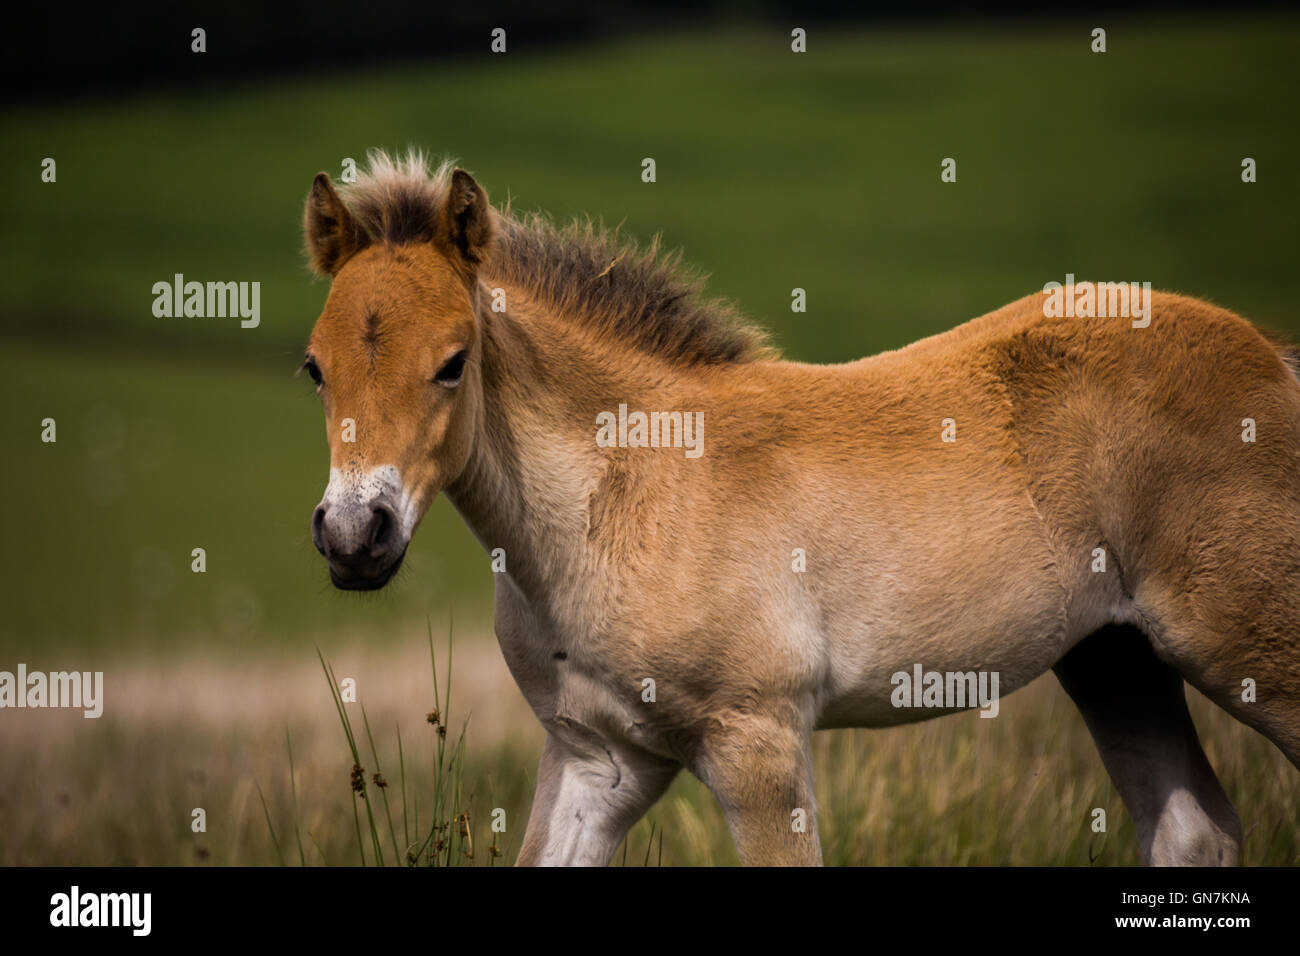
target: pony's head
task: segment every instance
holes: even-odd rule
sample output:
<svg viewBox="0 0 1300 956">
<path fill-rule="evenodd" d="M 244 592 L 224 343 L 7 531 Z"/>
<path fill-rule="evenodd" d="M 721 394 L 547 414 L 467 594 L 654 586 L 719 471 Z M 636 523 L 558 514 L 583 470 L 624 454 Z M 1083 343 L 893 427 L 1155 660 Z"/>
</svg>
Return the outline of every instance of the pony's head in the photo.
<svg viewBox="0 0 1300 956">
<path fill-rule="evenodd" d="M 443 167 L 430 177 L 418 155 L 398 164 L 379 156 L 368 175 L 339 194 L 323 171 L 315 177 L 305 207 L 306 248 L 314 271 L 332 277 L 329 294 L 309 340 L 304 367 L 314 381 L 324 409 L 330 453 L 330 480 L 312 519 L 313 542 L 328 561 L 332 581 L 338 588 L 367 590 L 382 587 L 397 573 L 414 530 L 437 494 L 459 475 L 467 463 L 482 403 L 477 274 L 494 240 L 494 223 L 485 193 L 466 171 Z"/>
</svg>

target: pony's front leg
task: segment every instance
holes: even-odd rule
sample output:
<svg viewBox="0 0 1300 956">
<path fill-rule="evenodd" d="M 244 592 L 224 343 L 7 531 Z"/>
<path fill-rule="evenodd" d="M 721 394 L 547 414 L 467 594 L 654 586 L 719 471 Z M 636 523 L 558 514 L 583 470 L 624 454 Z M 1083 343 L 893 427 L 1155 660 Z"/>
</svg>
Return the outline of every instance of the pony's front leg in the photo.
<svg viewBox="0 0 1300 956">
<path fill-rule="evenodd" d="M 549 732 L 539 766 L 538 782 L 522 846 L 516 865 L 556 866 L 560 865 L 607 866 L 628 831 L 662 795 L 681 768 L 674 763 L 630 750 L 583 741 L 575 747 Z"/>
<path fill-rule="evenodd" d="M 780 866 L 819 866 L 823 862 L 817 828 L 811 756 L 811 733 L 800 720 L 784 720 L 774 715 L 746 714 L 729 719 L 703 742 L 699 763 L 693 769 L 718 798 L 743 865 Z"/>
</svg>

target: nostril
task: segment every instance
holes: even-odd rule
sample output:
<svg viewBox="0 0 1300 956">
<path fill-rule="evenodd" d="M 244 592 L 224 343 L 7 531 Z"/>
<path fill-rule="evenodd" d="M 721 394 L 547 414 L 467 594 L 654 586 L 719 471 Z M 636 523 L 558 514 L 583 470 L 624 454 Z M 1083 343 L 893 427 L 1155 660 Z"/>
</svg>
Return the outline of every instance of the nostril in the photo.
<svg viewBox="0 0 1300 956">
<path fill-rule="evenodd" d="M 373 557 L 388 551 L 396 534 L 396 526 L 395 515 L 391 507 L 385 503 L 373 506 L 372 515 L 367 543 L 367 548 Z"/>
<path fill-rule="evenodd" d="M 313 515 L 311 526 L 313 542 L 320 553 L 329 558 L 329 548 L 324 525 L 326 509 L 323 505 L 317 507 Z"/>
</svg>

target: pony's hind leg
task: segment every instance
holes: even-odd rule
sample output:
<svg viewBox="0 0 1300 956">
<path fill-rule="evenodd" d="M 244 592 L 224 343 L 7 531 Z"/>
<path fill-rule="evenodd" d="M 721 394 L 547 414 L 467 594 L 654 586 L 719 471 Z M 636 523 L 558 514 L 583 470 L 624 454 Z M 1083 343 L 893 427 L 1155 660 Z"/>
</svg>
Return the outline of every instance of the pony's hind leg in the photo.
<svg viewBox="0 0 1300 956">
<path fill-rule="evenodd" d="M 1195 512 L 1188 520 L 1194 531 L 1184 528 L 1166 539 L 1156 537 L 1148 547 L 1152 555 L 1165 554 L 1164 562 L 1146 561 L 1159 569 L 1135 586 L 1134 607 L 1158 655 L 1210 700 L 1272 742 L 1300 770 L 1300 478 L 1293 495 L 1271 497 L 1246 485 L 1235 496 L 1223 498 L 1214 511 Z"/>
<path fill-rule="evenodd" d="M 1113 626 L 1100 629 L 1074 648 L 1054 666 L 1058 679 L 1077 705 L 1093 737 L 1108 772 L 1135 823 L 1144 860 L 1153 865 L 1236 865 L 1242 836 L 1238 816 L 1203 753 L 1185 701 L 1183 681 L 1179 673 L 1156 658 L 1145 635 L 1135 627 Z"/>
</svg>

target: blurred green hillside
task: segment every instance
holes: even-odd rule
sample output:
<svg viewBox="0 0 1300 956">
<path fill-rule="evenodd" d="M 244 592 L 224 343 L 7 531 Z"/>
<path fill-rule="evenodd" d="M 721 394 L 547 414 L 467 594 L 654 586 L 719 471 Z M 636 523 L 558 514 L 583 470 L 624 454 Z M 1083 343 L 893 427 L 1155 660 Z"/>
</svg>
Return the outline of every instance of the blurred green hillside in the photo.
<svg viewBox="0 0 1300 956">
<path fill-rule="evenodd" d="M 445 501 L 431 511 L 396 587 L 369 597 L 334 593 L 308 537 L 308 517 L 326 482 L 327 460 L 320 412 L 308 383 L 292 375 L 327 288 L 303 267 L 299 221 L 311 175 L 375 147 L 419 146 L 461 159 L 499 204 L 600 218 L 644 239 L 657 232 L 713 277 L 709 286 L 770 328 L 790 356 L 818 362 L 847 360 L 946 329 L 1073 272 L 1080 277 L 1142 281 L 1210 298 L 1271 327 L 1300 336 L 1294 289 L 1300 218 L 1297 42 L 1300 19 L 1265 18 L 1168 27 L 1119 19 L 1107 26 L 1109 53 L 1089 52 L 1091 22 L 1022 29 L 810 33 L 808 54 L 794 55 L 783 32 L 712 33 L 606 44 L 554 54 L 520 52 L 393 70 L 9 111 L 0 116 L 7 209 L 0 219 L 0 410 L 8 439 L 0 482 L 0 514 L 7 541 L 0 564 L 7 613 L 0 650 L 44 648 L 94 647 L 212 642 L 297 653 L 325 634 L 383 639 L 386 627 L 418 615 L 487 621 L 491 583 L 488 562 Z M 244 331 L 236 319 L 155 319 L 151 286 L 179 272 L 194 280 L 261 281 L 261 327 Z M 42 418 L 58 420 L 58 444 L 40 443 Z M 791 288 L 807 289 L 808 313 L 790 313 Z M 958 183 L 940 183 L 940 160 L 957 159 Z M 193 547 L 207 549 L 207 575 L 190 573 Z M 1259 182 L 1241 183 L 1241 160 L 1258 160 Z M 656 159 L 658 182 L 640 182 L 641 158 Z M 42 158 L 57 160 L 57 183 L 40 182 Z"/>
</svg>

